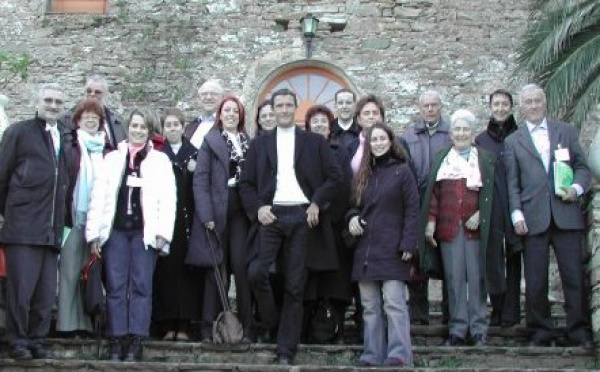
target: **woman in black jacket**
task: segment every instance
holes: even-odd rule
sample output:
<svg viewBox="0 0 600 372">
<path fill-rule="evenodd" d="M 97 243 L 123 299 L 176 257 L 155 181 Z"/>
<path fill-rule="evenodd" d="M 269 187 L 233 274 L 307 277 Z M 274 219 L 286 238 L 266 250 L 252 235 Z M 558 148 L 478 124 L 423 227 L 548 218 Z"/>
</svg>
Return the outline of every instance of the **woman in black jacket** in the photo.
<svg viewBox="0 0 600 372">
<path fill-rule="evenodd" d="M 196 162 L 197 149 L 183 135 L 185 119 L 183 113 L 178 108 L 167 108 L 161 118 L 162 130 L 166 140 L 162 150 L 170 159 L 175 177 L 177 192 L 177 205 L 175 227 L 169 255 L 159 257 L 154 274 L 154 292 L 152 320 L 157 323 L 160 332 L 165 332 L 163 340 L 189 341 L 189 322 L 200 314 L 200 278 L 198 269 L 184 264 L 188 246 L 194 210 L 192 183 Z"/>
<path fill-rule="evenodd" d="M 342 231 L 346 225 L 344 217 L 349 205 L 350 195 L 350 187 L 352 176 L 349 157 L 346 148 L 340 144 L 338 140 L 332 138 L 332 128 L 334 117 L 331 111 L 325 106 L 312 106 L 306 113 L 305 122 L 305 130 L 323 135 L 328 141 L 330 147 L 342 171 L 343 177 L 343 186 L 338 191 L 337 197 L 326 212 L 325 221 L 329 222 L 332 228 L 339 266 L 338 270 L 320 271 L 310 271 L 305 290 L 305 334 L 307 341 L 320 342 L 335 342 L 340 344 L 344 342 L 344 324 L 345 312 L 352 299 L 351 271 L 353 253 L 344 246 L 342 238 Z M 311 320 L 318 304 L 330 308 L 337 323 L 337 332 L 334 339 L 318 339 L 315 334 L 311 336 Z"/>
</svg>

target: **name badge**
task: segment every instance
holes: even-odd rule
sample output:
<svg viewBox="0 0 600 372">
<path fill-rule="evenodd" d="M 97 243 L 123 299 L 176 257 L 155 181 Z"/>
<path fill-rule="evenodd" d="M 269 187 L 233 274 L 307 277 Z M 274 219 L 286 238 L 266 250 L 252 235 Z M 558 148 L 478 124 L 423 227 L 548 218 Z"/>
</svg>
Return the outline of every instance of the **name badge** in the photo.
<svg viewBox="0 0 600 372">
<path fill-rule="evenodd" d="M 571 159 L 570 158 L 569 152 L 567 148 L 560 148 L 556 150 L 555 151 L 555 157 L 556 161 L 560 161 L 567 162 Z"/>
<path fill-rule="evenodd" d="M 138 177 L 132 176 L 131 175 L 127 177 L 127 180 L 126 185 L 129 187 L 137 188 L 141 188 L 143 185 L 143 179 Z"/>
</svg>

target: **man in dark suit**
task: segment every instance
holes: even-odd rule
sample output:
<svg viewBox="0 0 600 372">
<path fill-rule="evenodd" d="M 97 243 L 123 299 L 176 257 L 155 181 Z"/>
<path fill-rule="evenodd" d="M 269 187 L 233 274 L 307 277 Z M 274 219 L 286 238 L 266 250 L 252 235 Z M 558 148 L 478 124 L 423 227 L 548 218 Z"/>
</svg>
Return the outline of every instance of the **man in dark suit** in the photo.
<svg viewBox="0 0 600 372">
<path fill-rule="evenodd" d="M 291 90 L 282 89 L 273 93 L 271 100 L 277 124 L 276 130 L 255 139 L 247 153 L 245 166 L 239 186 L 242 200 L 250 219 L 260 223 L 259 234 L 258 268 L 252 273 L 251 281 L 262 321 L 262 326 L 266 331 L 279 325 L 277 339 L 277 363 L 285 365 L 291 363 L 300 339 L 303 315 L 303 294 L 306 277 L 306 257 L 311 231 L 319 225 L 321 212 L 332 202 L 342 181 L 341 171 L 325 139 L 320 135 L 300 130 L 294 125 L 294 115 L 297 108 L 297 98 Z M 285 282 L 285 292 L 281 314 L 278 316 L 269 279 L 269 268 L 277 256 L 279 248 L 283 249 L 283 274 Z"/>
<path fill-rule="evenodd" d="M 567 124 L 554 122 L 546 118 L 546 98 L 542 89 L 536 85 L 530 84 L 522 89 L 520 95 L 521 114 L 526 123 L 506 139 L 505 159 L 507 171 L 507 183 L 511 216 L 516 233 L 524 237 L 524 262 L 526 286 L 526 303 L 527 325 L 530 332 L 530 346 L 548 346 L 552 339 L 552 325 L 548 295 L 549 244 L 553 247 L 562 280 L 565 302 L 567 338 L 573 343 L 587 348 L 592 347 L 591 334 L 586 307 L 583 272 L 582 239 L 585 221 L 579 201 L 580 197 L 589 189 L 590 174 L 574 127 Z M 574 171 L 573 185 L 561 188 L 560 196 L 555 192 L 553 170 L 554 164 L 559 161 L 568 164 Z"/>
<path fill-rule="evenodd" d="M 85 98 L 94 98 L 100 101 L 104 108 L 106 121 L 104 128 L 109 148 L 113 150 L 117 148 L 117 144 L 127 138 L 124 124 L 122 118 L 113 110 L 107 107 L 105 103 L 109 93 L 109 89 L 107 79 L 101 75 L 91 75 L 86 80 L 84 91 Z M 71 120 L 74 109 L 67 111 L 59 124 L 67 131 L 74 130 Z"/>
<path fill-rule="evenodd" d="M 224 95 L 224 90 L 220 81 L 216 79 L 209 79 L 201 85 L 198 91 L 198 104 L 200 112 L 198 116 L 184 128 L 184 136 L 198 149 L 201 147 L 204 137 L 214 125 L 216 119 L 215 117 L 215 113 Z"/>
<path fill-rule="evenodd" d="M 344 88 L 337 91 L 334 96 L 334 104 L 337 117 L 332 124 L 332 136 L 337 139 L 346 150 L 354 140 L 358 138 L 361 129 L 356 120 L 355 116 L 356 100 L 356 96 L 354 92 L 346 88 Z"/>
<path fill-rule="evenodd" d="M 7 323 L 10 346 L 10 356 L 17 360 L 52 358 L 52 353 L 45 347 L 44 340 L 49 331 L 57 283 L 58 253 L 61 246 L 66 211 L 65 192 L 68 188 L 67 165 L 73 145 L 57 123 L 64 111 L 64 93 L 57 84 L 44 84 L 39 89 L 37 99 L 37 113 L 34 118 L 15 123 L 7 129 L 0 144 L 0 213 L 5 219 L 0 232 L 0 243 L 4 243 L 7 269 L 6 287 Z"/>
</svg>

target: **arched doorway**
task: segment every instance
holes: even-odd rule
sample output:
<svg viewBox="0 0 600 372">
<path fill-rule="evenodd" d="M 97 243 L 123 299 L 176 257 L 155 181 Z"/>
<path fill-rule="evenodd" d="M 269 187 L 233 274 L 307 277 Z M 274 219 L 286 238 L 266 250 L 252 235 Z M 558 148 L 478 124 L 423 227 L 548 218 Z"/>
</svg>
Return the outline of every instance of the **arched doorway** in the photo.
<svg viewBox="0 0 600 372">
<path fill-rule="evenodd" d="M 313 66 L 300 66 L 285 71 L 275 76 L 262 90 L 259 94 L 259 103 L 270 97 L 273 92 L 279 89 L 286 88 L 295 92 L 298 99 L 298 109 L 296 113 L 295 120 L 296 124 L 303 126 L 305 113 L 312 106 L 318 104 L 324 105 L 334 110 L 334 95 L 339 89 L 346 88 L 351 88 L 345 80 L 330 70 L 321 67 Z"/>
</svg>

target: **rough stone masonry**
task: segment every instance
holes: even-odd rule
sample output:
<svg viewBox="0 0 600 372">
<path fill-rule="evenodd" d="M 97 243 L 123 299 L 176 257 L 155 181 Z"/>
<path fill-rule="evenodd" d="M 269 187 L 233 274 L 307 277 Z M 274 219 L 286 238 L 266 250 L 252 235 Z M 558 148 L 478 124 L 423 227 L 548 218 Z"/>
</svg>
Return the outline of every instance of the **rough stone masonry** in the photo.
<svg viewBox="0 0 600 372">
<path fill-rule="evenodd" d="M 93 72 L 108 76 L 111 86 L 110 105 L 120 111 L 135 105 L 148 105 L 159 108 L 180 104 L 191 118 L 195 112 L 196 88 L 207 77 L 221 77 L 229 91 L 241 97 L 248 108 L 250 123 L 258 95 L 268 80 L 287 66 L 302 64 L 331 68 L 341 73 L 361 93 L 375 93 L 384 98 L 390 123 L 400 132 L 417 114 L 417 96 L 426 88 L 436 88 L 442 93 L 446 115 L 458 108 L 469 108 L 477 114 L 483 126 L 487 118 L 487 94 L 502 86 L 514 92 L 527 81 L 522 77 L 512 77 L 516 50 L 527 24 L 529 1 L 461 0 L 109 0 L 109 14 L 73 15 L 47 13 L 50 0 L 0 1 L 0 50 L 13 54 L 27 53 L 34 58 L 27 81 L 0 86 L 0 91 L 12 99 L 6 111 L 12 121 L 31 116 L 33 107 L 30 99 L 38 83 L 56 80 L 66 87 L 69 108 L 81 97 L 85 77 Z M 311 61 L 305 60 L 305 49 L 299 19 L 311 12 L 320 20 Z M 600 122 L 597 112 L 582 127 L 582 141 L 586 149 Z M 600 299 L 592 301 L 593 309 L 600 308 Z M 597 333 L 600 328 L 599 313 L 595 317 Z"/>
</svg>

